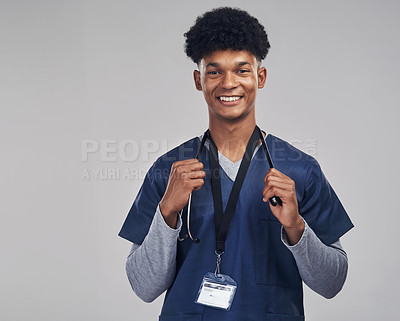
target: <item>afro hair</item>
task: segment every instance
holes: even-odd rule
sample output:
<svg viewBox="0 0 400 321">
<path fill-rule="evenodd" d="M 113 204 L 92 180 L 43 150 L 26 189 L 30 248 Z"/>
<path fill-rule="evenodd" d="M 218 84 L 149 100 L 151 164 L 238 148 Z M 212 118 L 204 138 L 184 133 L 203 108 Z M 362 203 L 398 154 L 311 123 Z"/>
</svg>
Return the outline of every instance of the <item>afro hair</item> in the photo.
<svg viewBox="0 0 400 321">
<path fill-rule="evenodd" d="M 198 64 L 202 58 L 218 50 L 225 50 L 229 49 L 236 50 L 247 50 L 253 54 L 259 61 L 263 60 L 266 56 L 270 47 L 267 34 L 264 28 L 258 20 L 245 11 L 240 9 L 227 7 L 223 7 L 214 9 L 198 17 L 194 25 L 184 35 L 186 38 L 185 47 L 185 51 L 188 57 Z"/>
</svg>

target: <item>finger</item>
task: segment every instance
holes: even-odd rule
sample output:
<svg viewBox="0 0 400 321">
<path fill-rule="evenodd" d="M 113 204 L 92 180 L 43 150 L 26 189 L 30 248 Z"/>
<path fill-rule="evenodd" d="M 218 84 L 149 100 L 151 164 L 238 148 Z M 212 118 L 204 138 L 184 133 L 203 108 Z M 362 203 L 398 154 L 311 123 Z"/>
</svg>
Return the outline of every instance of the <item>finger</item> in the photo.
<svg viewBox="0 0 400 321">
<path fill-rule="evenodd" d="M 198 161 L 187 165 L 190 169 L 194 171 L 197 170 L 202 170 L 204 166 L 202 162 Z"/>
<path fill-rule="evenodd" d="M 285 182 L 290 183 L 292 180 L 289 178 L 279 177 L 281 176 L 266 175 L 266 177 L 264 179 L 264 183 L 267 185 L 272 183 L 273 182 Z"/>
<path fill-rule="evenodd" d="M 267 173 L 264 178 L 264 183 L 266 183 L 267 179 L 270 177 L 279 177 L 276 173 L 275 169 L 270 169 Z"/>
<path fill-rule="evenodd" d="M 202 163 L 197 161 L 197 162 L 192 163 L 184 165 L 176 165 L 176 167 L 174 167 L 172 172 L 177 175 L 182 177 L 185 178 L 189 177 L 190 173 L 202 170 L 203 169 L 203 165 Z"/>
<path fill-rule="evenodd" d="M 204 184 L 204 180 L 202 179 L 193 179 L 195 180 L 191 180 L 192 190 L 195 191 L 200 189 Z"/>
<path fill-rule="evenodd" d="M 203 163 L 197 160 L 193 160 L 195 161 L 183 164 L 180 164 L 176 165 L 177 170 L 179 168 L 186 171 L 191 171 L 202 170 L 204 166 L 203 167 Z"/>
<path fill-rule="evenodd" d="M 289 177 L 285 175 L 281 172 L 279 171 L 275 168 L 271 168 L 268 172 L 266 176 L 274 176 L 286 178 L 290 178 Z"/>
<path fill-rule="evenodd" d="M 174 162 L 172 166 L 174 168 L 175 168 L 187 165 L 198 163 L 200 163 L 197 159 L 193 158 L 195 159 L 188 159 Z"/>
<path fill-rule="evenodd" d="M 200 178 L 204 178 L 206 175 L 205 171 L 201 170 L 197 171 L 192 171 L 188 173 L 188 178 L 193 179 Z"/>
<path fill-rule="evenodd" d="M 263 187 L 265 188 L 263 189 L 267 189 L 275 187 L 279 187 L 283 189 L 287 189 L 289 191 L 293 191 L 295 188 L 295 186 L 293 182 L 287 181 L 271 181 Z"/>
<path fill-rule="evenodd" d="M 263 191 L 263 195 L 267 193 L 270 190 L 276 188 L 278 188 L 287 192 L 288 193 L 293 193 L 295 190 L 294 184 L 286 182 L 282 182 L 274 181 L 264 187 Z M 275 195 L 278 196 L 280 195 Z"/>
<path fill-rule="evenodd" d="M 179 161 L 177 161 L 178 163 L 187 164 L 199 162 L 199 160 L 195 158 L 190 158 L 192 159 L 187 159 Z"/>
<path fill-rule="evenodd" d="M 275 187 L 268 190 L 264 193 L 263 194 L 263 201 L 266 202 L 272 197 L 275 196 L 281 197 L 282 201 L 286 198 L 287 194 L 287 191 L 278 187 Z"/>
</svg>

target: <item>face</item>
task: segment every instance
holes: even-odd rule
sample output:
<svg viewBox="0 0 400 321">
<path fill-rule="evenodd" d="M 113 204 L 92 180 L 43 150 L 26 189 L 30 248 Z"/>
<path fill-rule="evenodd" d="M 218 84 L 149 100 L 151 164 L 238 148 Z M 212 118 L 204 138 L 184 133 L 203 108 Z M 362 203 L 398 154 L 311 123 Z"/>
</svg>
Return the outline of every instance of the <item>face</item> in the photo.
<svg viewBox="0 0 400 321">
<path fill-rule="evenodd" d="M 203 93 L 208 106 L 210 118 L 218 118 L 219 120 L 234 121 L 244 118 L 254 111 L 257 90 L 264 87 L 267 73 L 265 67 L 259 67 L 259 63 L 254 55 L 247 51 L 234 51 L 229 49 L 216 51 L 210 55 L 203 58 L 199 65 L 199 70 L 194 71 L 194 77 L 196 88 Z"/>
</svg>

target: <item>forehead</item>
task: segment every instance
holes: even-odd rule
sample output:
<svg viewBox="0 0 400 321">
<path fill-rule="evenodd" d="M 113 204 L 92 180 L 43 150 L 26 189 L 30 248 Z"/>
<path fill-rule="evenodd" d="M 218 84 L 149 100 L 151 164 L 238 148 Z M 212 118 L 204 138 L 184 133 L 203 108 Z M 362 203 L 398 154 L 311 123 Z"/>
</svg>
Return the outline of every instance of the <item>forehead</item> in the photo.
<svg viewBox="0 0 400 321">
<path fill-rule="evenodd" d="M 257 64 L 257 60 L 255 56 L 250 52 L 246 50 L 236 50 L 228 49 L 226 50 L 219 50 L 212 53 L 202 58 L 200 62 L 200 66 L 204 68 L 210 67 L 214 67 L 218 66 L 221 67 L 225 67 L 241 65 L 248 64 L 256 66 Z"/>
</svg>

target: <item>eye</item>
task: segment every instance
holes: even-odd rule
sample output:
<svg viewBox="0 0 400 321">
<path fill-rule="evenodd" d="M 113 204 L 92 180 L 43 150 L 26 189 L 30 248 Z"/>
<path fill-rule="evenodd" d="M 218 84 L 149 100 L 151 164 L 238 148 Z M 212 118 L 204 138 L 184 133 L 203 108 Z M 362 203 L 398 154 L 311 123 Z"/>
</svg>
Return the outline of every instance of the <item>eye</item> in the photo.
<svg viewBox="0 0 400 321">
<path fill-rule="evenodd" d="M 250 71 L 245 69 L 241 69 L 237 71 L 239 72 L 237 73 L 242 74 L 247 73 Z"/>
<path fill-rule="evenodd" d="M 206 73 L 212 75 L 217 75 L 219 72 L 215 70 L 213 70 Z"/>
</svg>

